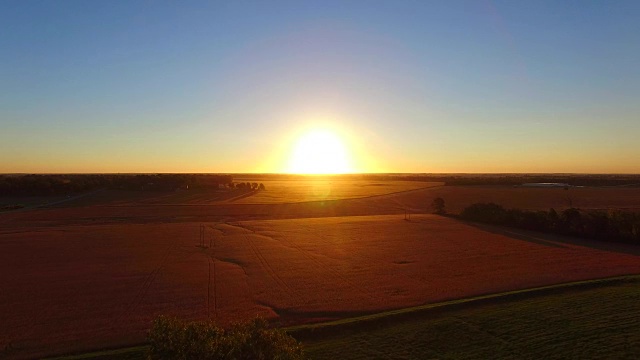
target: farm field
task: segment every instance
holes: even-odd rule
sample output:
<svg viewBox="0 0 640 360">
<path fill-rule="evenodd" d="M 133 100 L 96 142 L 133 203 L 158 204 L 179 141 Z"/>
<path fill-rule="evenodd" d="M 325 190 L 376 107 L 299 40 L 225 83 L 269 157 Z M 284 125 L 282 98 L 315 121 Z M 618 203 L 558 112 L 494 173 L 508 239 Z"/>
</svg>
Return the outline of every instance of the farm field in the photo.
<svg viewBox="0 0 640 360">
<path fill-rule="evenodd" d="M 447 210 L 452 213 L 458 213 L 467 206 L 479 202 L 493 202 L 507 207 L 533 210 L 564 209 L 571 206 L 586 209 L 619 209 L 640 211 L 640 187 L 577 187 L 566 190 L 559 188 L 534 188 L 503 186 L 445 186 L 436 182 L 350 180 L 341 179 L 327 180 L 283 180 L 248 178 L 242 180 L 265 183 L 266 191 L 227 190 L 198 190 L 158 192 L 103 190 L 52 206 L 59 209 L 77 208 L 79 214 L 113 217 L 129 216 L 150 218 L 156 216 L 173 221 L 184 216 L 199 221 L 199 217 L 217 215 L 236 219 L 366 215 L 400 213 L 407 210 L 419 213 L 431 211 L 430 204 L 435 197 L 441 197 L 445 200 Z M 64 197 L 41 197 L 36 199 L 41 203 L 55 203 Z M 16 204 L 16 199 L 4 199 L 7 204 Z M 167 206 L 177 207 L 174 209 L 159 209 Z M 111 211 L 104 207 L 115 207 Z M 123 211 L 122 206 L 131 208 Z"/>
<path fill-rule="evenodd" d="M 310 359 L 352 359 L 389 358 L 420 359 L 434 358 L 443 359 L 616 359 L 631 358 L 640 352 L 640 319 L 637 305 L 640 300 L 640 283 L 636 282 L 539 296 L 458 310 L 445 310 L 435 314 L 417 315 L 415 319 L 394 321 L 364 329 L 341 331 L 339 335 L 305 341 L 305 348 Z"/>
<path fill-rule="evenodd" d="M 462 307 L 439 304 L 430 309 L 408 308 L 402 317 L 394 317 L 392 313 L 354 318 L 334 323 L 288 328 L 291 335 L 302 339 L 307 357 L 314 360 L 387 358 L 422 359 L 429 358 L 462 359 L 498 358 L 502 359 L 581 358 L 629 358 L 640 351 L 640 320 L 637 315 L 637 304 L 640 299 L 640 285 L 637 277 L 619 281 L 602 281 L 586 287 L 561 286 L 548 291 L 533 291 L 512 297 L 501 295 L 489 302 L 470 302 Z M 82 354 L 82 359 L 107 360 L 132 360 L 145 359 L 146 345 L 127 348 Z M 63 357 L 57 360 L 71 360 L 75 357 Z"/>
<path fill-rule="evenodd" d="M 534 188 L 503 186 L 444 186 L 440 183 L 408 182 L 399 182 L 383 187 L 377 187 L 371 182 L 353 186 L 335 187 L 334 197 L 318 198 L 321 192 L 307 196 L 308 201 L 304 201 L 304 192 L 313 192 L 314 186 L 312 181 L 304 181 L 297 185 L 285 186 L 283 181 L 270 181 L 277 184 L 274 189 L 245 193 L 229 192 L 189 192 L 171 193 L 167 195 L 143 195 L 148 197 L 143 200 L 125 201 L 110 203 L 108 197 L 112 196 L 108 192 L 98 199 L 87 199 L 93 205 L 131 205 L 135 206 L 150 205 L 250 205 L 270 205 L 279 208 L 297 204 L 296 213 L 301 209 L 312 207 L 318 202 L 354 210 L 356 214 L 361 207 L 372 207 L 378 209 L 409 209 L 418 212 L 431 212 L 430 203 L 436 196 L 445 199 L 448 211 L 456 214 L 471 204 L 481 202 L 494 202 L 509 208 L 515 208 L 535 210 L 562 209 L 572 206 L 587 209 L 613 209 L 640 210 L 640 187 L 617 188 L 613 187 L 585 187 L 566 190 L 559 188 Z M 378 212 L 369 210 L 370 215 Z"/>
<path fill-rule="evenodd" d="M 10 345 L 12 358 L 32 357 L 141 343 L 152 319 L 159 314 L 176 315 L 186 319 L 212 318 L 224 323 L 260 314 L 284 325 L 308 323 L 341 318 L 477 295 L 586 279 L 640 273 L 637 248 L 613 244 L 605 249 L 588 242 L 580 243 L 512 230 L 508 233 L 485 227 L 478 227 L 439 216 L 414 214 L 409 222 L 398 215 L 387 215 L 216 222 L 135 223 L 41 224 L 22 228 L 3 226 L 0 236 L 0 289 L 0 303 L 6 304 L 0 311 L 2 349 Z M 204 247 L 200 246 L 200 225 L 205 225 Z M 40 213 L 56 212 L 64 209 L 51 209 Z"/>
<path fill-rule="evenodd" d="M 483 202 L 491 202 L 499 204 L 507 208 L 514 208 L 534 210 L 565 209 L 571 206 L 583 209 L 620 209 L 640 211 L 640 187 L 577 187 L 566 190 L 559 188 L 537 188 L 502 186 L 443 186 L 392 196 L 393 200 L 407 208 L 424 208 L 424 203 L 429 204 L 436 197 L 442 197 L 445 201 L 448 212 L 458 213 L 466 207 L 474 203 Z"/>
<path fill-rule="evenodd" d="M 65 200 L 68 196 L 12 196 L 14 197 L 6 196 L 0 196 L 0 213 L 4 207 L 8 207 L 18 205 L 21 207 L 29 207 L 45 205 L 45 204 Z"/>
<path fill-rule="evenodd" d="M 568 190 L 549 188 L 517 188 L 505 186 L 435 186 L 431 187 L 350 199 L 297 202 L 281 193 L 279 203 L 249 204 L 226 201 L 229 196 L 244 196 L 248 193 L 203 192 L 191 191 L 160 193 L 103 191 L 49 208 L 32 210 L 27 212 L 5 213 L 0 216 L 0 226 L 19 229 L 29 226 L 116 224 L 137 224 L 191 222 L 217 222 L 259 219 L 309 218 L 314 217 L 402 214 L 406 211 L 414 213 L 431 213 L 431 203 L 435 197 L 441 197 L 445 200 L 447 212 L 458 213 L 467 206 L 479 202 L 494 202 L 510 208 L 547 210 L 552 207 L 558 210 L 567 208 L 569 196 L 573 205 L 585 209 L 613 209 L 640 210 L 640 188 L 616 188 L 596 187 L 574 188 Z M 220 199 L 209 203 L 205 200 L 216 196 Z M 241 200 L 243 201 L 258 196 L 258 192 Z M 423 186 L 430 183 L 417 183 Z"/>
<path fill-rule="evenodd" d="M 264 184 L 267 190 L 263 191 L 253 191 L 241 189 L 230 189 L 206 190 L 198 189 L 156 192 L 152 191 L 139 191 L 105 190 L 73 202 L 67 203 L 62 207 L 72 206 L 76 207 L 81 206 L 102 205 L 119 206 L 162 205 L 204 205 L 227 204 L 269 204 L 292 203 L 361 198 L 441 186 L 444 183 L 434 182 L 402 181 L 380 181 L 339 179 L 317 179 L 313 178 L 304 180 L 295 179 L 287 180 L 278 180 L 255 178 L 244 178 L 241 182 L 254 182 Z"/>
<path fill-rule="evenodd" d="M 640 101 L 639 1 L 527 1 L 363 1 L 189 1 L 35 1 L 5 1 L 0 4 L 0 123 L 0 360 L 75 360 L 92 358 L 129 360 L 284 359 L 309 359 L 604 358 L 640 358 Z"/>
<path fill-rule="evenodd" d="M 444 183 L 434 182 L 402 181 L 375 181 L 367 180 L 337 179 L 281 180 L 261 180 L 257 178 L 247 180 L 263 183 L 268 191 L 258 191 L 250 196 L 229 200 L 237 203 L 256 204 L 319 201 L 343 199 L 358 198 L 401 192 L 412 190 L 442 186 Z"/>
</svg>

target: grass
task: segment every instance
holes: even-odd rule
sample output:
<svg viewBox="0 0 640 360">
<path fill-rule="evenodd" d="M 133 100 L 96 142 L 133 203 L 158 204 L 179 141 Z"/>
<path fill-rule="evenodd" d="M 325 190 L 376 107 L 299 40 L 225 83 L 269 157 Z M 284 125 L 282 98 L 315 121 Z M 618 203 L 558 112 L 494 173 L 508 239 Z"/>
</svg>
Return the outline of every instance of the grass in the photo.
<svg viewBox="0 0 640 360">
<path fill-rule="evenodd" d="M 311 359 L 358 359 L 381 358 L 408 359 L 480 359 L 484 358 L 519 359 L 543 359 L 634 358 L 640 351 L 640 285 L 637 281 L 575 291 L 556 293 L 504 303 L 488 304 L 471 308 L 446 311 L 431 317 L 395 322 L 366 330 L 358 330 L 343 332 L 336 336 L 325 337 L 317 340 L 308 340 L 305 344 L 306 352 Z"/>
<path fill-rule="evenodd" d="M 594 358 L 634 358 L 640 351 L 640 276 L 631 276 L 572 283 L 453 301 L 321 324 L 288 328 L 289 332 L 295 337 L 304 339 L 306 353 L 310 359 L 359 359 L 382 358 L 405 359 L 467 359 L 490 358 L 536 359 L 571 358 L 581 359 Z M 131 360 L 144 358 L 145 346 L 99 352 L 57 359 L 110 359 Z"/>
<path fill-rule="evenodd" d="M 118 349 L 99 351 L 88 353 L 50 358 L 47 360 L 83 360 L 87 359 L 96 360 L 139 360 L 144 359 L 149 346 L 143 345 L 131 347 Z"/>
</svg>

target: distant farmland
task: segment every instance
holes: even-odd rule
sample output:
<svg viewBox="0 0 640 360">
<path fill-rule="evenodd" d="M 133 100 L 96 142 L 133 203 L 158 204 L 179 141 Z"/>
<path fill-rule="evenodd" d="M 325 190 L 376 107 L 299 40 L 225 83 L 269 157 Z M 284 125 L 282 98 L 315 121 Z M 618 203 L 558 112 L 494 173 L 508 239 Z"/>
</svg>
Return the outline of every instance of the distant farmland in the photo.
<svg viewBox="0 0 640 360">
<path fill-rule="evenodd" d="M 135 191 L 107 190 L 71 203 L 74 206 L 105 205 L 129 206 L 140 205 L 203 205 L 228 204 L 267 204 L 292 203 L 360 198 L 421 189 L 442 186 L 441 182 L 355 180 L 345 179 L 314 179 L 302 180 L 290 179 L 278 180 L 255 178 L 246 178 L 241 182 L 261 183 L 265 186 L 266 190 L 223 189 L 215 190 L 204 189 L 168 191 Z M 9 203 L 8 199 L 4 201 Z"/>
<path fill-rule="evenodd" d="M 381 195 L 425 188 L 429 188 L 444 185 L 440 182 L 394 181 L 380 181 L 341 179 L 303 180 L 268 180 L 262 181 L 258 178 L 254 180 L 263 183 L 268 191 L 259 191 L 254 194 L 234 201 L 240 203 L 260 204 L 267 203 L 298 202 L 332 200 L 356 198 Z"/>
<path fill-rule="evenodd" d="M 76 225 L 40 226 L 28 229 L 3 230 L 0 235 L 0 285 L 3 290 L 0 300 L 5 305 L 1 311 L 3 347 L 11 343 L 15 358 L 140 343 L 154 315 L 173 314 L 189 319 L 213 318 L 223 323 L 260 314 L 284 324 L 297 324 L 345 317 L 475 295 L 564 282 L 640 272 L 640 263 L 632 248 L 616 247 L 605 250 L 537 237 L 524 233 L 501 234 L 432 215 L 414 215 L 409 222 L 399 215 L 205 223 L 205 248 L 200 247 L 200 223 Z"/>
<path fill-rule="evenodd" d="M 142 342 L 152 319 L 159 314 L 176 315 L 186 319 L 212 318 L 224 323 L 260 314 L 280 324 L 300 324 L 347 317 L 477 295 L 585 279 L 640 273 L 637 248 L 470 224 L 429 214 L 434 197 L 444 197 L 447 212 L 454 213 L 475 202 L 496 202 L 508 207 L 531 209 L 566 208 L 571 205 L 589 209 L 637 209 L 640 199 L 640 188 L 589 187 L 564 189 L 524 188 L 505 186 L 442 186 L 438 183 L 375 180 L 304 180 L 247 178 L 242 181 L 263 182 L 267 190 L 209 189 L 169 191 L 99 190 L 77 198 L 38 197 L 38 203 L 56 203 L 49 207 L 0 214 L 0 318 L 0 350 L 13 359 L 128 345 Z M 411 215 L 411 221 L 404 220 L 406 213 Z"/>
</svg>

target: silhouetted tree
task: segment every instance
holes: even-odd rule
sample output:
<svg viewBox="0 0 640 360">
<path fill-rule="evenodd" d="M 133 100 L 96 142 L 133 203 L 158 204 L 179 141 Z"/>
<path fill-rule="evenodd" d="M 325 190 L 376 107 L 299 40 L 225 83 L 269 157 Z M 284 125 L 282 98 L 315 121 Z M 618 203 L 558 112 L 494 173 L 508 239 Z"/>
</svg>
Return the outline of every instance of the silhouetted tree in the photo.
<svg viewBox="0 0 640 360">
<path fill-rule="evenodd" d="M 445 202 L 443 198 L 439 197 L 438 197 L 433 200 L 431 206 L 433 210 L 435 214 L 444 214 L 446 213 L 445 206 Z"/>
<path fill-rule="evenodd" d="M 562 211 L 562 218 L 565 232 L 577 234 L 582 232 L 582 217 L 579 209 L 575 208 L 570 208 Z"/>
<path fill-rule="evenodd" d="M 551 208 L 547 214 L 547 218 L 549 230 L 553 230 L 558 231 L 561 227 L 561 221 L 560 217 L 554 208 Z"/>
</svg>

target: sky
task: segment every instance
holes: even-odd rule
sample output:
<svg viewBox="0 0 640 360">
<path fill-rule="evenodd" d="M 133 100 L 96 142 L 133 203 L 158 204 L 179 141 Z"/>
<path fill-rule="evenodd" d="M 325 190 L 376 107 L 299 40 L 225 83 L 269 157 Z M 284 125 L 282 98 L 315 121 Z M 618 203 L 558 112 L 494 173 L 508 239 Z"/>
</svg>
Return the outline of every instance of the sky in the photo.
<svg viewBox="0 0 640 360">
<path fill-rule="evenodd" d="M 0 0 L 0 173 L 205 172 L 284 172 L 298 140 L 319 128 L 340 138 L 351 157 L 352 171 L 425 173 L 466 172 L 640 173 L 640 1 L 493 1 L 354 1 L 38 1 Z"/>
</svg>

